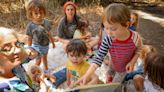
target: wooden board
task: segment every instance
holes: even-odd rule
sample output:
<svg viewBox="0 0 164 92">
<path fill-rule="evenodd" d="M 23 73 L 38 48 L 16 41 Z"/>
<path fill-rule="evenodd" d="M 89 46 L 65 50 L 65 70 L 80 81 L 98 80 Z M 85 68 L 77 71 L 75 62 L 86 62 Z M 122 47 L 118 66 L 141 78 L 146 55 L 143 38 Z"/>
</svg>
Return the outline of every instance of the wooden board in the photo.
<svg viewBox="0 0 164 92">
<path fill-rule="evenodd" d="M 112 92 L 121 84 L 117 83 L 113 83 L 111 84 L 99 84 L 95 85 L 83 86 L 79 87 L 69 90 L 65 91 L 68 92 Z"/>
</svg>

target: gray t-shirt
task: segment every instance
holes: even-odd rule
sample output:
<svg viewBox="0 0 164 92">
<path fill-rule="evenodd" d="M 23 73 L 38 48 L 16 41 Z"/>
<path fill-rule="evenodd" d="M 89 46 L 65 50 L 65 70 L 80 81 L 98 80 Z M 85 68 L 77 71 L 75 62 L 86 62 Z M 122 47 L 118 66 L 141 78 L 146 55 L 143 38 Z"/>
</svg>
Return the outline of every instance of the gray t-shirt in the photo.
<svg viewBox="0 0 164 92">
<path fill-rule="evenodd" d="M 43 24 L 36 24 L 32 22 L 30 22 L 27 26 L 26 36 L 27 35 L 31 37 L 32 37 L 32 44 L 35 44 L 43 46 L 48 46 L 49 44 L 49 37 L 48 32 L 50 31 L 51 27 L 51 26 L 48 20 L 44 20 Z"/>
<path fill-rule="evenodd" d="M 57 35 L 61 38 L 68 39 L 72 39 L 77 26 L 77 24 L 80 18 L 79 16 L 76 16 L 76 20 L 74 17 L 74 20 L 70 23 L 66 23 L 66 17 L 63 17 L 60 22 L 57 29 Z"/>
</svg>

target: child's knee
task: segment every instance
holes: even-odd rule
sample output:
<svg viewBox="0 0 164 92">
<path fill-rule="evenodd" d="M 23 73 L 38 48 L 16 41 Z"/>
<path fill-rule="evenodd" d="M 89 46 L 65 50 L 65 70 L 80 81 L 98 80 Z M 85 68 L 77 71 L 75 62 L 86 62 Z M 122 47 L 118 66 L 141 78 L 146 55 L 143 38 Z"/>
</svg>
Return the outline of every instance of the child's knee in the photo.
<svg viewBox="0 0 164 92">
<path fill-rule="evenodd" d="M 133 80 L 137 82 L 140 81 L 140 82 L 144 81 L 144 77 L 140 75 L 135 75 L 133 79 Z"/>
<path fill-rule="evenodd" d="M 134 85 L 136 89 L 136 90 L 141 91 L 143 90 L 143 84 L 144 80 L 143 76 L 139 75 L 135 75 L 137 76 L 134 76 L 133 81 L 134 81 Z"/>
</svg>

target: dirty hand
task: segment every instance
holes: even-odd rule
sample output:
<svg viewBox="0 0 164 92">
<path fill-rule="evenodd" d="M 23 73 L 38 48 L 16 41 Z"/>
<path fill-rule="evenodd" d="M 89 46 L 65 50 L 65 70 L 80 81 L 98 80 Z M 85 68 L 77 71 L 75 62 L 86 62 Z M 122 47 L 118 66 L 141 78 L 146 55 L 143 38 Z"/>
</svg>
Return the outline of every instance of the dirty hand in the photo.
<svg viewBox="0 0 164 92">
<path fill-rule="evenodd" d="M 74 83 L 74 85 L 84 85 L 88 82 L 87 81 L 89 78 L 84 75 L 84 76 L 79 79 L 79 80 Z"/>
<path fill-rule="evenodd" d="M 134 63 L 133 62 L 129 62 L 126 66 L 126 70 L 128 74 L 129 73 L 132 72 L 134 67 Z"/>
</svg>

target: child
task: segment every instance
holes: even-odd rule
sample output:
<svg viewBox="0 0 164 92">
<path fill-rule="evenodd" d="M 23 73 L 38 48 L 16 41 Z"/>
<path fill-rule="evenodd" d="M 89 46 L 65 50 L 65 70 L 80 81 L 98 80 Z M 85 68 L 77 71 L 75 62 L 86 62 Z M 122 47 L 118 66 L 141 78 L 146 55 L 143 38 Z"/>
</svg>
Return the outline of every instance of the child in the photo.
<svg viewBox="0 0 164 92">
<path fill-rule="evenodd" d="M 45 90 L 47 90 L 46 87 L 47 89 L 45 82 L 44 83 L 44 78 L 48 78 L 52 83 L 55 83 L 56 79 L 54 76 L 47 74 L 43 73 L 40 67 L 35 65 L 34 65 L 30 67 L 28 73 L 29 71 L 29 75 L 32 80 L 33 84 L 33 88 L 35 89 L 35 92 L 39 92 L 37 91 L 42 90 L 44 89 Z M 45 85 L 45 87 L 39 87 L 42 85 Z M 40 88 L 44 88 L 42 89 Z"/>
<path fill-rule="evenodd" d="M 90 38 L 92 37 L 91 32 L 88 31 L 88 26 L 89 24 L 87 20 L 87 22 L 79 21 L 77 29 L 75 31 L 73 39 L 74 38 L 78 38 L 84 41 L 85 42 L 88 49 L 87 50 L 87 56 L 90 56 L 92 54 L 92 50 L 93 44 L 92 44 L 94 40 Z"/>
<path fill-rule="evenodd" d="M 146 75 L 146 77 L 144 81 L 144 85 L 145 91 L 143 92 L 164 92 L 164 70 L 163 72 L 164 68 L 164 56 L 162 56 L 157 53 L 150 53 L 146 56 L 148 56 L 145 61 L 145 64 L 144 71 Z"/>
<path fill-rule="evenodd" d="M 26 34 L 28 35 L 28 45 L 33 47 L 37 50 L 42 54 L 42 57 L 38 58 L 36 61 L 36 65 L 40 65 L 42 59 L 45 68 L 45 72 L 51 72 L 48 69 L 47 54 L 48 54 L 49 46 L 49 39 L 52 43 L 53 49 L 55 46 L 54 41 L 51 34 L 50 27 L 51 26 L 48 20 L 44 19 L 46 15 L 46 11 L 42 3 L 41 3 L 37 0 L 32 0 L 29 4 L 27 10 L 27 16 L 31 21 L 29 24 L 28 22 Z"/>
<path fill-rule="evenodd" d="M 140 56 L 137 62 L 136 63 L 136 69 L 134 69 L 134 71 L 130 73 L 127 74 L 125 78 L 126 81 L 130 79 L 133 79 L 135 88 L 137 89 L 135 90 L 142 91 L 143 89 L 143 83 L 144 79 L 143 75 L 144 71 L 144 64 L 145 60 L 147 57 L 148 53 L 155 53 L 156 52 L 155 48 L 154 48 L 151 46 L 147 45 L 143 45 L 140 49 Z"/>
<path fill-rule="evenodd" d="M 136 31 L 138 23 L 138 14 L 133 12 L 131 14 L 131 19 L 129 29 L 133 31 Z"/>
<path fill-rule="evenodd" d="M 85 56 L 87 52 L 87 48 L 84 42 L 79 39 L 74 39 L 72 40 L 71 40 L 68 44 L 66 48 L 66 52 L 68 55 L 69 60 L 68 61 L 66 66 L 67 68 L 67 85 L 71 88 L 76 86 L 78 85 L 74 85 L 75 82 L 85 74 L 89 67 L 90 66 L 89 63 L 86 62 L 85 57 Z M 87 84 L 93 84 L 97 83 L 98 79 L 98 77 L 93 73 L 94 74 L 90 76 L 89 81 L 87 81 Z"/>
<path fill-rule="evenodd" d="M 88 42 L 92 39 L 89 38 L 91 38 L 91 34 L 88 30 L 88 26 L 89 24 L 87 20 L 87 22 L 79 21 L 77 29 L 75 31 L 73 38 L 78 38 L 84 41 L 84 42 Z"/>
<path fill-rule="evenodd" d="M 123 80 L 127 72 L 131 72 L 133 69 L 134 65 L 137 60 L 139 56 L 138 51 L 137 53 L 137 48 L 139 48 L 142 44 L 140 36 L 135 32 L 130 31 L 129 32 L 128 27 L 130 20 L 130 12 L 128 8 L 125 5 L 121 4 L 110 4 L 106 9 L 103 18 L 103 23 L 105 27 L 105 29 L 108 35 L 106 36 L 100 46 L 99 50 L 94 58 L 92 63 L 90 67 L 86 73 L 77 83 L 80 83 L 85 84 L 92 73 L 102 64 L 104 58 L 108 52 L 109 50 L 111 57 L 111 65 L 110 69 L 115 71 L 115 75 L 112 76 L 114 76 L 112 82 L 117 82 L 121 83 Z"/>
</svg>

